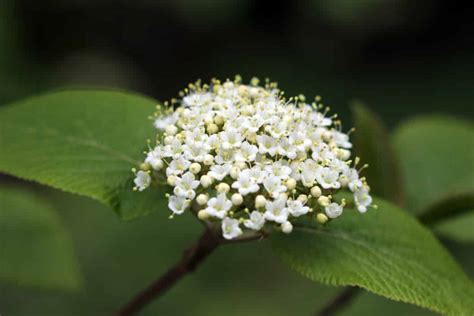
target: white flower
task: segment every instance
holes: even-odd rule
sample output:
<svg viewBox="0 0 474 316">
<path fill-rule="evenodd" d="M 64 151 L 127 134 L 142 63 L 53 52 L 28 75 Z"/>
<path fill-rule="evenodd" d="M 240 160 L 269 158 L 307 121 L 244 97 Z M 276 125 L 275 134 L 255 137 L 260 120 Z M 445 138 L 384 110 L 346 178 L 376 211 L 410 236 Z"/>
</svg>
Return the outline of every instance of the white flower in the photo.
<svg viewBox="0 0 474 316">
<path fill-rule="evenodd" d="M 287 221 L 289 213 L 288 212 L 287 208 L 285 208 L 286 201 L 283 197 L 278 199 L 271 202 L 267 202 L 265 206 L 266 212 L 264 213 L 265 219 L 269 221 L 273 221 L 281 224 Z"/>
<path fill-rule="evenodd" d="M 329 218 L 335 218 L 341 215 L 343 211 L 343 207 L 340 205 L 336 203 L 332 203 L 325 207 L 325 212 Z"/>
<path fill-rule="evenodd" d="M 148 172 L 142 171 L 138 171 L 134 180 L 134 183 L 140 192 L 146 189 L 151 183 L 151 178 Z"/>
<path fill-rule="evenodd" d="M 316 175 L 316 179 L 319 185 L 325 189 L 329 189 L 332 188 L 337 189 L 341 186 L 339 182 L 338 183 L 339 177 L 339 176 L 338 172 L 331 169 L 327 167 L 324 167 L 319 169 Z"/>
<path fill-rule="evenodd" d="M 311 141 L 304 132 L 296 131 L 292 133 L 291 133 L 288 139 L 290 144 L 294 146 L 297 150 L 301 151 L 305 151 L 311 144 Z"/>
<path fill-rule="evenodd" d="M 295 217 L 299 217 L 300 216 L 308 213 L 310 209 L 308 206 L 304 206 L 301 200 L 288 200 L 286 209 L 288 212 L 290 214 Z"/>
<path fill-rule="evenodd" d="M 358 171 L 352 168 L 351 169 L 347 169 L 343 174 L 347 177 L 348 181 L 348 185 L 349 189 L 353 192 L 357 191 L 358 189 L 362 187 L 363 184 L 359 177 Z"/>
<path fill-rule="evenodd" d="M 204 129 L 198 128 L 191 132 L 189 130 L 186 134 L 186 144 L 189 146 L 195 145 L 196 146 L 208 146 L 207 144 L 209 136 L 205 133 L 204 134 Z"/>
<path fill-rule="evenodd" d="M 304 186 L 311 187 L 314 183 L 320 167 L 315 161 L 311 159 L 307 159 L 300 165 L 301 171 L 301 180 Z"/>
<path fill-rule="evenodd" d="M 158 170 L 162 168 L 163 166 L 162 155 L 162 151 L 161 147 L 157 146 L 152 151 L 148 152 L 145 162 L 150 164 L 153 169 Z"/>
<path fill-rule="evenodd" d="M 250 215 L 250 218 L 244 221 L 244 226 L 250 229 L 258 231 L 259 230 L 264 226 L 265 222 L 265 218 L 263 214 L 257 211 L 253 211 Z"/>
<path fill-rule="evenodd" d="M 200 106 L 211 100 L 211 94 L 209 93 L 193 93 L 183 98 L 183 103 L 185 106 L 194 107 Z"/>
<path fill-rule="evenodd" d="M 276 162 L 266 166 L 265 169 L 270 175 L 274 176 L 283 180 L 288 179 L 288 178 L 292 171 L 292 169 L 288 166 L 282 163 L 282 161 L 278 161 Z"/>
<path fill-rule="evenodd" d="M 178 117 L 174 112 L 173 114 L 165 116 L 157 117 L 159 118 L 155 119 L 154 124 L 155 128 L 162 130 L 165 130 L 167 126 L 177 123 Z"/>
<path fill-rule="evenodd" d="M 225 193 L 221 193 L 216 197 L 211 198 L 208 202 L 208 206 L 205 210 L 209 215 L 215 217 L 220 218 L 222 219 L 230 209 L 232 206 L 232 202 L 228 199 L 227 198 Z"/>
<path fill-rule="evenodd" d="M 211 166 L 210 170 L 208 174 L 210 176 L 215 179 L 219 181 L 222 181 L 230 172 L 232 168 L 233 167 L 229 164 L 225 164 L 223 165 L 215 165 Z"/>
<path fill-rule="evenodd" d="M 174 175 L 180 175 L 184 173 L 189 167 L 191 164 L 191 162 L 182 157 L 179 157 L 179 158 L 172 160 L 168 167 L 166 169 L 166 174 L 167 176 Z"/>
<path fill-rule="evenodd" d="M 352 148 L 352 145 L 349 140 L 349 136 L 348 135 L 338 131 L 334 130 L 332 132 L 332 136 L 333 140 L 336 144 L 337 145 L 343 148 Z"/>
<path fill-rule="evenodd" d="M 179 197 L 173 195 L 169 197 L 168 207 L 171 209 L 174 214 L 181 214 L 191 205 L 191 201 L 187 199 L 184 197 Z"/>
<path fill-rule="evenodd" d="M 259 146 L 259 153 L 263 154 L 267 153 L 274 157 L 278 150 L 278 147 L 276 142 L 274 138 L 270 136 L 266 135 L 260 135 L 256 137 L 257 143 Z"/>
<path fill-rule="evenodd" d="M 179 158 L 181 155 L 183 151 L 183 146 L 181 142 L 176 138 L 172 138 L 171 142 L 168 144 L 164 146 L 162 154 L 165 157 Z"/>
<path fill-rule="evenodd" d="M 228 130 L 221 132 L 219 135 L 221 139 L 222 143 L 221 145 L 223 149 L 227 149 L 239 147 L 242 145 L 242 136 L 237 130 L 233 129 L 228 129 Z"/>
<path fill-rule="evenodd" d="M 250 193 L 254 193 L 259 191 L 260 187 L 259 186 L 251 175 L 249 169 L 247 169 L 243 171 L 238 175 L 238 180 L 236 181 L 232 184 L 232 188 L 237 189 L 238 189 L 239 193 L 244 196 Z"/>
<path fill-rule="evenodd" d="M 218 164 L 231 164 L 234 162 L 235 158 L 235 153 L 236 153 L 234 149 L 221 149 L 217 151 L 219 152 L 215 158 L 215 162 Z"/>
<path fill-rule="evenodd" d="M 239 221 L 235 219 L 232 219 L 228 217 L 227 217 L 223 219 L 221 227 L 222 229 L 223 236 L 224 238 L 229 240 L 233 239 L 237 237 L 243 233 L 241 228 L 239 226 Z"/>
<path fill-rule="evenodd" d="M 254 180 L 255 181 L 260 184 L 261 183 L 267 178 L 268 174 L 266 171 L 261 169 L 260 166 L 256 165 L 250 169 L 249 170 L 251 176 Z"/>
<path fill-rule="evenodd" d="M 243 142 L 240 148 L 236 153 L 235 156 L 235 160 L 239 162 L 250 162 L 254 161 L 258 152 L 258 148 L 255 146 L 250 144 L 246 141 L 244 142 Z"/>
<path fill-rule="evenodd" d="M 283 185 L 281 180 L 280 178 L 275 176 L 270 175 L 263 181 L 263 185 L 269 194 L 269 195 L 276 198 L 279 194 L 285 192 L 287 189 L 287 187 Z"/>
<path fill-rule="evenodd" d="M 359 189 L 354 193 L 354 197 L 355 203 L 359 212 L 364 213 L 367 211 L 367 207 L 372 204 L 372 198 L 368 193 L 367 189 L 363 187 Z"/>
<path fill-rule="evenodd" d="M 190 172 L 186 172 L 181 178 L 177 177 L 176 180 L 176 185 L 174 189 L 174 193 L 176 196 L 185 197 L 189 199 L 194 199 L 194 198 L 196 194 L 194 190 L 195 189 L 199 186 L 200 182 L 201 181 L 195 180 L 195 176 Z"/>
<path fill-rule="evenodd" d="M 314 124 L 318 126 L 329 126 L 332 124 L 332 120 L 329 118 L 325 118 L 323 114 L 319 112 L 312 112 L 311 115 L 311 119 Z"/>
</svg>

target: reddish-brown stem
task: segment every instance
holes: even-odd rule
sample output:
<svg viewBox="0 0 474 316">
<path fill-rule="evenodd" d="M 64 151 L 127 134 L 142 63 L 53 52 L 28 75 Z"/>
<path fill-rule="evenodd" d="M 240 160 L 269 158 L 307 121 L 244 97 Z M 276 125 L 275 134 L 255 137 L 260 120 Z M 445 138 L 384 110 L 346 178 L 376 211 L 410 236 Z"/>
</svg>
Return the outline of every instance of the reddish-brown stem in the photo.
<svg viewBox="0 0 474 316">
<path fill-rule="evenodd" d="M 360 291 L 360 289 L 356 287 L 348 287 L 342 291 L 330 302 L 325 307 L 316 314 L 318 316 L 330 316 L 334 315 L 341 310 L 348 306 Z"/>
<path fill-rule="evenodd" d="M 121 308 L 117 313 L 117 315 L 124 316 L 134 315 L 142 309 L 148 304 L 165 293 L 179 280 L 188 273 L 194 271 L 199 264 L 209 255 L 211 254 L 222 241 L 221 236 L 216 236 L 214 232 L 208 229 L 207 228 L 196 244 L 184 252 L 182 259 L 172 267 L 163 275 Z"/>
</svg>

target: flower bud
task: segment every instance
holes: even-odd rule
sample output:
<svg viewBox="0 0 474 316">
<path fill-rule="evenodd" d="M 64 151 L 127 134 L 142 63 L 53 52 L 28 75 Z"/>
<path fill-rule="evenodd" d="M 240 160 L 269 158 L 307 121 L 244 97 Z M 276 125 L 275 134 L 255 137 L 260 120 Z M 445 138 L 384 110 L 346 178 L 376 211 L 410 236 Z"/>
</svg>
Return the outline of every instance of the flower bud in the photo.
<svg viewBox="0 0 474 316">
<path fill-rule="evenodd" d="M 262 195 L 258 195 L 255 199 L 255 207 L 257 208 L 261 208 L 265 207 L 266 202 L 266 198 Z"/>
<path fill-rule="evenodd" d="M 299 195 L 297 199 L 303 203 L 303 204 L 307 202 L 308 200 L 308 199 L 307 195 L 302 194 L 300 195 Z"/>
<path fill-rule="evenodd" d="M 322 193 L 320 188 L 317 186 L 313 186 L 315 187 L 312 187 L 310 192 L 312 197 L 317 198 L 319 198 L 320 197 Z"/>
<path fill-rule="evenodd" d="M 203 175 L 200 179 L 201 185 L 205 188 L 209 187 L 211 185 L 213 181 L 211 177 L 207 175 Z"/>
<path fill-rule="evenodd" d="M 164 139 L 164 144 L 167 145 L 171 144 L 174 139 L 174 137 L 170 136 L 166 136 Z"/>
<path fill-rule="evenodd" d="M 292 178 L 288 178 L 288 180 L 286 182 L 286 187 L 289 189 L 287 190 L 292 190 L 296 188 L 296 180 Z"/>
<path fill-rule="evenodd" d="M 316 216 L 316 218 L 317 222 L 321 224 L 325 224 L 328 220 L 328 217 L 326 215 L 322 213 L 318 213 Z"/>
<path fill-rule="evenodd" d="M 218 132 L 218 130 L 219 130 L 217 125 L 215 124 L 211 124 L 207 125 L 207 132 L 210 134 L 214 134 Z"/>
<path fill-rule="evenodd" d="M 346 161 L 347 160 L 350 158 L 351 152 L 349 150 L 343 149 L 339 149 L 338 153 L 338 157 L 342 160 Z"/>
<path fill-rule="evenodd" d="M 283 233 L 287 234 L 291 233 L 293 229 L 293 224 L 292 226 L 291 222 L 287 221 L 282 224 L 281 223 L 281 228 Z"/>
<path fill-rule="evenodd" d="M 140 169 L 144 171 L 149 171 L 151 166 L 150 165 L 149 163 L 144 163 L 140 164 Z"/>
<path fill-rule="evenodd" d="M 331 140 L 332 136 L 331 132 L 329 131 L 325 131 L 322 135 L 322 137 L 325 142 L 329 142 Z"/>
<path fill-rule="evenodd" d="M 204 123 L 207 125 L 213 124 L 213 118 L 209 116 L 208 116 L 204 118 Z"/>
<path fill-rule="evenodd" d="M 175 135 L 177 133 L 178 129 L 175 125 L 170 125 L 166 126 L 166 127 L 165 131 L 167 135 Z"/>
<path fill-rule="evenodd" d="M 200 210 L 197 215 L 200 220 L 205 220 L 209 219 L 209 214 L 204 210 Z"/>
<path fill-rule="evenodd" d="M 349 183 L 349 180 L 347 176 L 343 175 L 339 178 L 339 181 L 342 187 L 347 187 Z"/>
<path fill-rule="evenodd" d="M 218 125 L 223 125 L 224 123 L 224 118 L 222 116 L 218 115 L 216 115 L 214 119 L 214 123 Z"/>
<path fill-rule="evenodd" d="M 330 203 L 330 199 L 326 196 L 321 196 L 318 198 L 318 202 L 321 206 L 325 207 L 329 205 Z"/>
<path fill-rule="evenodd" d="M 196 199 L 197 203 L 201 206 L 207 205 L 206 204 L 208 201 L 208 196 L 205 194 L 199 194 Z"/>
<path fill-rule="evenodd" d="M 212 155 L 208 154 L 206 154 L 203 159 L 203 161 L 204 165 L 209 166 L 213 164 L 214 159 Z"/>
<path fill-rule="evenodd" d="M 233 167 L 230 172 L 230 176 L 234 179 L 237 179 L 240 172 L 240 169 L 236 167 Z"/>
<path fill-rule="evenodd" d="M 239 161 L 240 162 L 235 162 L 234 166 L 240 169 L 241 170 L 245 169 L 247 168 L 247 164 L 246 166 L 245 162 Z"/>
<path fill-rule="evenodd" d="M 198 163 L 192 163 L 189 168 L 190 172 L 194 174 L 198 174 L 201 170 L 201 165 Z"/>
<path fill-rule="evenodd" d="M 176 177 L 172 175 L 167 178 L 167 183 L 171 186 L 175 186 L 176 184 Z"/>
<path fill-rule="evenodd" d="M 241 195 L 238 193 L 234 193 L 231 198 L 232 203 L 237 206 L 242 204 L 243 203 L 243 199 L 242 195 Z"/>
<path fill-rule="evenodd" d="M 230 190 L 230 186 L 226 183 L 221 183 L 216 186 L 216 190 L 220 193 L 226 193 Z"/>
</svg>

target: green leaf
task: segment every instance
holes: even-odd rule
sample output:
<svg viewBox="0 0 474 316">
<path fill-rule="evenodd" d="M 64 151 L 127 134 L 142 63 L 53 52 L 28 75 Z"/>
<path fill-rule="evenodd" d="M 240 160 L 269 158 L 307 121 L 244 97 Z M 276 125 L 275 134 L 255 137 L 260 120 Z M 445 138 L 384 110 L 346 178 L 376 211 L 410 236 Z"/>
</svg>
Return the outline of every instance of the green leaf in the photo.
<svg viewBox="0 0 474 316">
<path fill-rule="evenodd" d="M 110 206 L 126 219 L 138 217 L 156 209 L 161 194 L 155 190 L 147 190 L 143 192 L 132 192 L 133 175 L 131 169 L 139 164 L 143 157 L 147 139 L 154 139 L 155 133 L 152 123 L 148 118 L 155 110 L 156 101 L 137 95 L 115 91 L 73 90 L 52 93 L 25 100 L 0 108 L 0 171 L 22 178 L 39 182 L 59 189 L 93 198 Z"/>
<path fill-rule="evenodd" d="M 429 207 L 418 216 L 418 219 L 424 224 L 430 226 L 440 222 L 451 217 L 454 217 L 464 213 L 468 212 L 474 208 L 474 192 L 468 192 L 470 193 L 457 194 L 437 202 Z"/>
<path fill-rule="evenodd" d="M 54 210 L 33 194 L 20 189 L 0 187 L 0 279 L 21 286 L 56 288 L 68 290 L 74 290 L 78 288 L 81 280 L 71 238 L 66 232 Z"/>
<path fill-rule="evenodd" d="M 396 151 L 400 159 L 407 196 L 407 207 L 419 214 L 424 208 L 453 194 L 474 190 L 474 170 L 473 166 L 474 156 L 474 128 L 472 124 L 464 121 L 451 118 L 427 116 L 411 120 L 398 127 L 394 134 L 394 142 Z"/>
<path fill-rule="evenodd" d="M 367 178 L 372 190 L 373 194 L 382 197 L 399 205 L 403 202 L 403 187 L 397 158 L 395 154 L 387 131 L 381 119 L 367 107 L 358 102 L 353 104 L 352 109 L 356 131 L 354 135 L 354 144 L 355 154 L 360 157 L 362 162 L 369 164 L 369 168 L 364 170 L 364 174 Z"/>
<path fill-rule="evenodd" d="M 471 315 L 474 311 L 474 285 L 448 253 L 428 230 L 405 212 L 389 203 L 379 199 L 374 199 L 379 208 L 362 214 L 352 209 L 347 209 L 342 216 L 324 226 L 313 223 L 298 224 L 290 235 L 277 235 L 274 239 L 274 247 L 283 260 L 300 273 L 313 280 L 332 285 L 349 286 L 358 286 L 377 294 L 395 300 L 413 304 L 446 314 L 455 315 Z"/>
<path fill-rule="evenodd" d="M 458 242 L 473 243 L 474 241 L 474 209 L 472 209 L 467 212 L 463 214 L 450 218 L 439 223 L 434 225 L 433 230 L 438 234 L 444 237 Z"/>
</svg>

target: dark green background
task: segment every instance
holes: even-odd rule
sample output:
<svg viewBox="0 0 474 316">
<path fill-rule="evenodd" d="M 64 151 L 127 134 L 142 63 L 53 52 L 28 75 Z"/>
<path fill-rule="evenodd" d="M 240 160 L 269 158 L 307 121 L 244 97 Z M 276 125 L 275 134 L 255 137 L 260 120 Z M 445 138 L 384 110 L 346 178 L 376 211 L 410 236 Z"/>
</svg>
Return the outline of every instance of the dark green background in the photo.
<svg viewBox="0 0 474 316">
<path fill-rule="evenodd" d="M 189 82 L 198 78 L 208 79 L 213 76 L 226 78 L 238 73 L 248 79 L 254 75 L 275 79 L 289 95 L 304 93 L 309 97 L 318 94 L 343 118 L 347 129 L 351 127 L 348 103 L 354 99 L 362 100 L 392 128 L 404 119 L 422 113 L 440 113 L 469 119 L 473 118 L 474 80 L 473 6 L 467 1 L 422 1 L 392 0 L 256 1 L 244 0 L 110 1 L 86 0 L 52 1 L 2 0 L 0 4 L 0 104 L 63 86 L 91 86 L 116 87 L 141 92 L 161 100 L 172 97 Z M 91 201 L 26 184 L 3 176 L 0 182 L 24 186 L 52 204 L 57 210 L 72 235 L 85 281 L 83 289 L 75 293 L 36 289 L 23 289 L 5 284 L 0 285 L 0 314 L 5 315 L 107 315 L 174 262 L 199 233 L 201 226 L 188 216 L 167 220 L 167 210 L 130 223 L 120 222 L 113 212 Z M 334 296 L 338 289 L 315 284 L 288 270 L 271 252 L 268 241 L 259 243 L 223 247 L 198 270 L 145 311 L 150 315 L 310 315 Z M 420 309 L 364 294 L 343 315 L 416 315 L 431 314 Z M 466 253 L 466 268 L 474 265 L 467 246 L 456 245 L 457 253 Z"/>
</svg>

